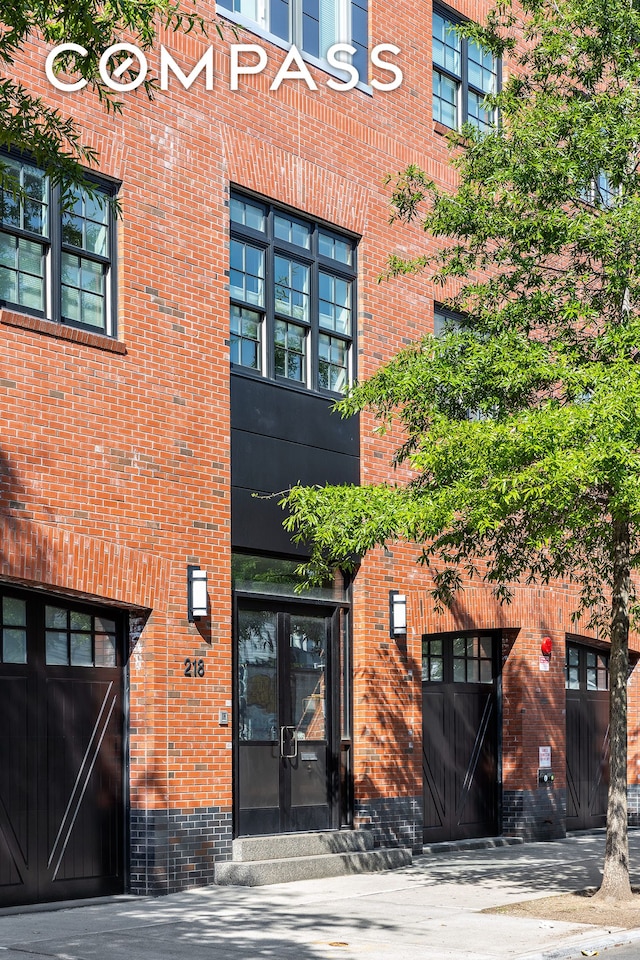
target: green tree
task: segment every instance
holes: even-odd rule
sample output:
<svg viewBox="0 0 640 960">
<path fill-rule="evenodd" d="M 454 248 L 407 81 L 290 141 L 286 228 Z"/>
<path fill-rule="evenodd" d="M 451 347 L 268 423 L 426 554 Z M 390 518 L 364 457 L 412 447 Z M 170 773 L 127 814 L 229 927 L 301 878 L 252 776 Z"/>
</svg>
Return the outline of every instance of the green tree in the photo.
<svg viewBox="0 0 640 960">
<path fill-rule="evenodd" d="M 516 67 L 493 103 L 500 111 L 500 125 L 485 136 L 470 126 L 452 138 L 452 161 L 459 172 L 459 186 L 450 196 L 414 166 L 392 179 L 395 217 L 421 223 L 430 239 L 424 256 L 408 261 L 389 259 L 391 276 L 426 271 L 432 282 L 458 291 L 446 302 L 463 316 L 459 325 L 404 350 L 336 405 L 344 416 L 372 409 L 382 430 L 396 420 L 404 434 L 394 462 L 409 471 L 410 481 L 365 487 L 292 488 L 283 501 L 290 512 L 286 525 L 296 538 L 313 544 L 308 574 L 348 562 L 389 540 L 403 539 L 420 544 L 422 561 L 433 566 L 435 604 L 447 604 L 466 577 L 481 577 L 506 601 L 510 582 L 537 583 L 569 578 L 580 587 L 577 614 L 606 630 L 610 640 L 610 781 L 602 897 L 629 898 L 627 815 L 627 724 L 628 634 L 637 604 L 635 573 L 640 561 L 640 10 L 631 0 L 521 0 L 522 23 L 506 4 L 493 12 L 484 28 L 468 25 L 461 29 Z"/>
<path fill-rule="evenodd" d="M 14 64 L 25 44 L 36 38 L 52 46 L 64 43 L 75 43 L 87 49 L 87 57 L 72 53 L 61 58 L 57 65 L 78 79 L 85 78 L 107 111 L 121 112 L 122 104 L 112 90 L 104 85 L 98 73 L 99 56 L 111 45 L 125 39 L 145 51 L 152 46 L 159 26 L 189 31 L 196 28 L 206 32 L 207 24 L 197 11 L 197 0 L 60 0 L 52 3 L 48 0 L 0 0 L 0 102 L 0 149 L 24 151 L 56 183 L 88 185 L 83 174 L 86 166 L 95 166 L 98 160 L 96 151 L 85 143 L 81 129 L 72 117 L 66 117 L 14 77 Z M 0 164 L 0 186 L 16 192 L 18 186 L 10 168 Z M 154 82 L 146 79 L 143 86 L 149 96 L 153 96 Z M 122 79 L 126 80 L 131 75 L 128 69 Z"/>
</svg>

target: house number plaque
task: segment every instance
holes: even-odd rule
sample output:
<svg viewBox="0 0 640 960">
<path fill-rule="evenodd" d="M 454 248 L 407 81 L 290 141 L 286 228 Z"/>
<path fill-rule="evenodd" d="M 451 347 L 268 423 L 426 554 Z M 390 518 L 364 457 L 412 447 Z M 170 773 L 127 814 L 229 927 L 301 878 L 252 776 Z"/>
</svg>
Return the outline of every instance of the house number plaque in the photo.
<svg viewBox="0 0 640 960">
<path fill-rule="evenodd" d="M 205 676 L 205 664 L 203 659 L 195 659 L 186 658 L 184 661 L 184 675 L 187 677 L 200 678 Z"/>
</svg>

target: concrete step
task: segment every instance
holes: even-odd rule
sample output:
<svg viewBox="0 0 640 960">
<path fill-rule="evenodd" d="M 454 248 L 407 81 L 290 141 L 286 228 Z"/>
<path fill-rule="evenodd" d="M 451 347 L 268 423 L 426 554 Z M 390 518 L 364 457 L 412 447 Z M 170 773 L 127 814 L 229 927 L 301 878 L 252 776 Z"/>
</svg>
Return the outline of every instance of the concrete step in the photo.
<svg viewBox="0 0 640 960">
<path fill-rule="evenodd" d="M 232 844 L 232 861 L 261 861 L 325 855 L 337 853 L 365 852 L 374 848 L 373 832 L 364 830 L 333 831 L 271 835 L 236 838 Z"/>
<path fill-rule="evenodd" d="M 231 861 L 217 863 L 215 867 L 215 883 L 223 885 L 256 886 L 311 879 L 396 869 L 411 864 L 412 860 L 411 852 L 403 848 L 380 848 L 372 850 L 291 857 L 265 860 Z"/>
</svg>

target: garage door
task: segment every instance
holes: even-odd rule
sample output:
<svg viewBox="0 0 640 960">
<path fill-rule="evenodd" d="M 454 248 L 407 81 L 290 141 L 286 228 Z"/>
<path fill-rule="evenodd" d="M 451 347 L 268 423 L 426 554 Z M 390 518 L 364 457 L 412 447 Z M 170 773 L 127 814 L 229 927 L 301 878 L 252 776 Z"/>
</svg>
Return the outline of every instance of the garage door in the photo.
<svg viewBox="0 0 640 960">
<path fill-rule="evenodd" d="M 424 842 L 431 842 L 492 836 L 498 832 L 498 760 L 497 672 L 498 636 L 488 633 L 432 636 L 423 638 L 423 750 Z"/>
<path fill-rule="evenodd" d="M 609 776 L 609 726 L 608 655 L 606 651 L 593 649 L 570 642 L 567 646 L 566 691 L 566 751 L 567 773 L 567 830 L 588 829 L 604 826 L 606 819 Z"/>
<path fill-rule="evenodd" d="M 119 613 L 11 589 L 0 589 L 0 771 L 0 906 L 111 894 L 124 890 L 123 701 L 123 625 Z"/>
</svg>

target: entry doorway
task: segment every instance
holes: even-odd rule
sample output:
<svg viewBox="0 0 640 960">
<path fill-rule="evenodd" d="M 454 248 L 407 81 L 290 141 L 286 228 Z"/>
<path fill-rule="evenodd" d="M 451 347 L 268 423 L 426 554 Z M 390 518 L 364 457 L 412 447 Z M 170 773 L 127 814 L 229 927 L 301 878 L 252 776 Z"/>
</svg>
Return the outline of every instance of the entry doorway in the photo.
<svg viewBox="0 0 640 960">
<path fill-rule="evenodd" d="M 340 825 L 339 786 L 340 727 L 338 716 L 340 661 L 339 649 L 341 612 L 334 608 L 244 600 L 238 600 L 237 619 L 236 668 L 237 757 L 236 762 L 236 833 L 241 836 L 331 829 Z"/>
<path fill-rule="evenodd" d="M 498 690 L 499 636 L 492 633 L 467 633 L 463 634 L 444 634 L 423 638 L 423 752 L 424 842 L 428 843 L 496 835 L 499 831 L 498 784 Z"/>
<path fill-rule="evenodd" d="M 567 775 L 567 830 L 589 829 L 605 826 L 606 820 L 609 773 L 609 673 L 608 652 L 575 643 L 568 643 L 566 670 L 566 753 Z"/>
</svg>

